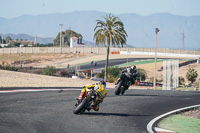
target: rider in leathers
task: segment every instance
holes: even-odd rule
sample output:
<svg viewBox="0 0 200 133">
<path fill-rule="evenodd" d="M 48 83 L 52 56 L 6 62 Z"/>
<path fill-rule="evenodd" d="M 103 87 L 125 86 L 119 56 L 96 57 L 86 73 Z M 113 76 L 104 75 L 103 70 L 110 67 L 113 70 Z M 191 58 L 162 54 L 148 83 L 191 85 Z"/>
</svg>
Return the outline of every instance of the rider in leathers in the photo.
<svg viewBox="0 0 200 133">
<path fill-rule="evenodd" d="M 124 72 L 129 82 L 130 80 L 131 84 L 131 85 L 135 83 L 135 80 L 137 76 L 137 73 L 136 66 L 130 66 L 132 67 L 127 67 L 126 69 L 122 71 L 123 74 Z"/>
<path fill-rule="evenodd" d="M 82 100 L 84 96 L 87 92 L 88 91 L 93 88 L 95 89 L 93 90 L 96 90 L 97 97 L 95 101 L 94 102 L 94 103 L 91 107 L 91 109 L 95 109 L 93 110 L 98 111 L 99 109 L 99 104 L 102 103 L 107 94 L 107 91 L 105 90 L 106 86 L 106 82 L 104 81 L 99 81 L 101 82 L 90 85 L 87 85 L 82 88 L 80 96 L 77 98 L 80 100 Z"/>
</svg>

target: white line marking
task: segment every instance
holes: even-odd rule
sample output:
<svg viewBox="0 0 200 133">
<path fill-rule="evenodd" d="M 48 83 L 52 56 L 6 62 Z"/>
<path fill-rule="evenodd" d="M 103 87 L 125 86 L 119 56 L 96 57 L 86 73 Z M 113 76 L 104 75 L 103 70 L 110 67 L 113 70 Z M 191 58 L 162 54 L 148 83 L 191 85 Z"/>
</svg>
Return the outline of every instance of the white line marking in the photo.
<svg viewBox="0 0 200 133">
<path fill-rule="evenodd" d="M 24 92 L 34 92 L 47 91 L 56 91 L 69 90 L 79 90 L 79 91 L 82 89 L 19 89 L 15 90 L 3 90 L 1 91 L 0 89 L 0 93 L 11 93 Z"/>
<path fill-rule="evenodd" d="M 155 118 L 148 123 L 147 128 L 147 129 L 149 133 L 154 133 L 154 131 L 152 129 L 153 124 L 160 119 L 164 118 L 165 117 L 174 113 L 189 109 L 194 108 L 200 107 L 200 103 L 199 105 L 190 106 L 188 107 L 182 108 L 175 110 L 169 112 L 161 115 Z"/>
<path fill-rule="evenodd" d="M 159 131 L 157 132 L 168 133 L 176 133 L 176 132 L 168 130 L 155 127 L 156 132 Z"/>
</svg>

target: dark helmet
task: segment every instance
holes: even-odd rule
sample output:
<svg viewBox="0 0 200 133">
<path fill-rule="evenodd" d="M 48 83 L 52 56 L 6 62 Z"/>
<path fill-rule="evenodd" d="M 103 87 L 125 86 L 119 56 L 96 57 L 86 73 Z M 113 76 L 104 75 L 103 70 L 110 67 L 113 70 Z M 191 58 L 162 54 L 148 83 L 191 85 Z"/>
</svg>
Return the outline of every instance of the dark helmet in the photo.
<svg viewBox="0 0 200 133">
<path fill-rule="evenodd" d="M 100 85 L 104 85 L 106 88 L 106 82 L 104 81 L 100 81 L 99 83 Z"/>
</svg>

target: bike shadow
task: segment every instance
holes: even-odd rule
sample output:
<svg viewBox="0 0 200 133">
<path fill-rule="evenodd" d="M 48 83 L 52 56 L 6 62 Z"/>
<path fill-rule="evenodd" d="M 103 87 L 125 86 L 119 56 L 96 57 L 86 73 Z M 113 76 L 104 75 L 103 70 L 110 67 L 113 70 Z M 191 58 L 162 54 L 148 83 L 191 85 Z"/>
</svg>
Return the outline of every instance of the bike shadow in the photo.
<svg viewBox="0 0 200 133">
<path fill-rule="evenodd" d="M 140 114 L 137 115 L 131 114 L 117 113 L 109 113 L 95 112 L 85 112 L 81 114 L 83 115 L 87 115 L 100 116 L 119 116 L 124 117 L 137 116 L 150 116 L 148 115 L 138 115 Z"/>
</svg>

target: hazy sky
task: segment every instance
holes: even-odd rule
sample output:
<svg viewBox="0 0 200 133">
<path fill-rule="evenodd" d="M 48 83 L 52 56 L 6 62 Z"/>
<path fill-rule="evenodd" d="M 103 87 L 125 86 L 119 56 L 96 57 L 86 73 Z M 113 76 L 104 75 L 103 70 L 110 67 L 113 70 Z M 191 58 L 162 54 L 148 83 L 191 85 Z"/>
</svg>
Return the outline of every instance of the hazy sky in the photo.
<svg viewBox="0 0 200 133">
<path fill-rule="evenodd" d="M 177 15 L 189 16 L 193 16 L 200 15 L 200 0 L 0 0 L 0 17 L 8 18 L 12 18 L 27 14 L 30 15 L 48 14 L 55 13 L 64 13 L 78 11 L 94 10 L 109 13 L 115 14 L 128 13 L 134 13 L 145 16 L 145 15 L 149 15 L 155 13 L 161 13 L 166 12 Z"/>
</svg>

